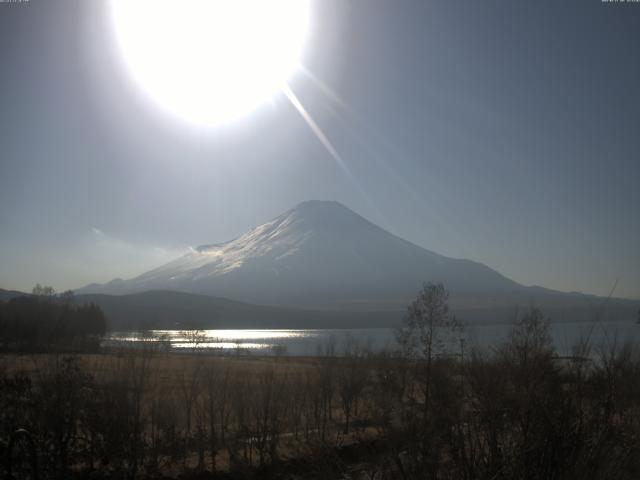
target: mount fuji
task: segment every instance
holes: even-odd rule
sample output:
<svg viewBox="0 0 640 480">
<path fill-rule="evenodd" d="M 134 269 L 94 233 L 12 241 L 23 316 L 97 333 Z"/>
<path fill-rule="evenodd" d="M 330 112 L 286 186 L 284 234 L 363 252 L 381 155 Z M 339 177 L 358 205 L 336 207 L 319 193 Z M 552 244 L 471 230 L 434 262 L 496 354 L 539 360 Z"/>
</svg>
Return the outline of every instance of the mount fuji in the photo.
<svg viewBox="0 0 640 480">
<path fill-rule="evenodd" d="M 173 261 L 129 280 L 116 279 L 104 285 L 93 284 L 77 291 L 83 293 L 127 294 L 151 290 L 170 290 L 220 296 L 253 303 L 298 305 L 303 306 L 351 305 L 405 301 L 413 296 L 424 281 L 442 281 L 452 293 L 465 294 L 508 293 L 522 287 L 486 266 L 476 262 L 445 257 L 406 241 L 382 229 L 338 202 L 328 201 L 307 201 L 266 223 L 256 227 L 236 239 L 223 243 L 200 246 Z"/>
<path fill-rule="evenodd" d="M 485 265 L 470 260 L 449 258 L 411 243 L 377 226 L 338 202 L 330 201 L 307 201 L 231 241 L 198 247 L 173 261 L 128 280 L 117 279 L 105 284 L 92 284 L 76 291 L 77 294 L 99 294 L 122 295 L 155 290 L 172 291 L 220 297 L 257 304 L 312 309 L 364 311 L 401 311 L 416 294 L 424 281 L 442 282 L 451 294 L 451 305 L 458 309 L 509 309 L 534 303 L 543 307 L 591 307 L 598 297 L 524 286 L 509 279 Z"/>
</svg>

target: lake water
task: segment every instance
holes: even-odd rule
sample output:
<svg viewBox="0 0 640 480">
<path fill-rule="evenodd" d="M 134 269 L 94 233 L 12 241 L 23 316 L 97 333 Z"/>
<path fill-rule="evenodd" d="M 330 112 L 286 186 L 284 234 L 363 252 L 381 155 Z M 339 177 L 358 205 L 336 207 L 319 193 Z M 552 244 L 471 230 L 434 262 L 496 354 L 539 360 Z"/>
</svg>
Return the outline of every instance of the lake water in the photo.
<svg viewBox="0 0 640 480">
<path fill-rule="evenodd" d="M 346 345 L 356 345 L 376 351 L 397 348 L 393 329 L 372 328 L 370 329 L 294 329 L 280 330 L 276 329 L 262 330 L 202 330 L 196 346 L 184 332 L 176 330 L 156 330 L 142 334 L 137 332 L 113 332 L 104 341 L 105 346 L 139 346 L 143 342 L 158 342 L 158 338 L 164 338 L 164 345 L 170 344 L 172 349 L 186 351 L 195 347 L 220 352 L 265 355 L 282 354 L 298 356 L 315 356 L 332 347 L 337 355 L 344 351 Z M 629 342 L 640 343 L 640 325 L 629 321 L 599 323 L 587 322 L 551 323 L 551 333 L 558 355 L 568 355 L 572 353 L 572 348 L 582 340 L 588 337 L 592 346 L 604 346 Z M 497 347 L 507 339 L 512 325 L 500 325 L 479 325 L 465 326 L 463 334 L 466 347 L 475 346 L 483 348 Z"/>
</svg>

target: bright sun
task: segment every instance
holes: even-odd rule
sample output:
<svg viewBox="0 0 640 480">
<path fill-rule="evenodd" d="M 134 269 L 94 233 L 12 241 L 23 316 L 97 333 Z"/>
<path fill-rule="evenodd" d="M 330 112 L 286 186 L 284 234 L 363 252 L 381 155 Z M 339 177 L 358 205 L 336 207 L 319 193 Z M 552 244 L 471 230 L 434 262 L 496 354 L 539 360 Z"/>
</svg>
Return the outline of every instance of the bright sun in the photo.
<svg viewBox="0 0 640 480">
<path fill-rule="evenodd" d="M 254 109 L 283 87 L 287 79 L 297 69 L 307 31 L 309 11 L 308 0 L 112 0 L 112 10 L 117 39 L 131 72 L 139 84 L 162 106 L 190 122 L 206 125 L 214 125 L 234 119 Z"/>
</svg>

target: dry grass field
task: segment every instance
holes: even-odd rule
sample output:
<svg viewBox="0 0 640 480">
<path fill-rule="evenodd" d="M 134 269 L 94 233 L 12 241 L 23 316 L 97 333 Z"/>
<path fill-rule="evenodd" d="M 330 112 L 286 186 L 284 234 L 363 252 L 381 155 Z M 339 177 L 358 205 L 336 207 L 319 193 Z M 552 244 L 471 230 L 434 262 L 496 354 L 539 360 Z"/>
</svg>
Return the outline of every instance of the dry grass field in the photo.
<svg viewBox="0 0 640 480">
<path fill-rule="evenodd" d="M 558 358 L 551 344 L 548 327 L 534 311 L 515 327 L 507 342 L 490 352 L 461 351 L 459 355 L 438 356 L 432 348 L 436 338 L 423 335 L 414 352 L 374 353 L 358 348 L 335 355 L 308 357 L 220 355 L 195 350 L 179 353 L 161 348 L 159 343 L 92 354 L 6 354 L 0 357 L 0 448 L 7 449 L 12 433 L 18 428 L 28 429 L 36 447 L 40 478 L 278 478 L 463 479 L 636 479 L 640 474 L 640 353 L 635 345 L 613 345 L 609 350 L 580 345 L 575 356 Z M 29 470 L 29 450 L 9 449 L 5 454 Z"/>
</svg>

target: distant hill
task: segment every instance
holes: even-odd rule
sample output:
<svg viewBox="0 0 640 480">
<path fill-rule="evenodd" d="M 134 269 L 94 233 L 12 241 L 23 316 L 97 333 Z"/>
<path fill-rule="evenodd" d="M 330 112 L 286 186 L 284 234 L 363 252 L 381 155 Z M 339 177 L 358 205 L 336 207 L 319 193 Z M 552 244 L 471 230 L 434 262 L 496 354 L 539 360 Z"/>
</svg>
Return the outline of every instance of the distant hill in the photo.
<svg viewBox="0 0 640 480">
<path fill-rule="evenodd" d="M 274 328 L 303 328 L 388 327 L 396 325 L 401 317 L 401 312 L 393 311 L 319 311 L 256 305 L 215 297 L 171 291 L 150 291 L 127 295 L 85 294 L 75 295 L 75 302 L 79 304 L 93 303 L 101 307 L 107 318 L 107 326 L 109 330 L 162 329 L 198 328 L 211 329 Z M 6 302 L 15 297 L 30 296 L 29 293 L 0 289 L 0 301 Z"/>
<path fill-rule="evenodd" d="M 347 310 L 313 310 L 256 305 L 215 297 L 171 291 L 151 291 L 126 295 L 85 294 L 76 296 L 76 301 L 82 303 L 95 303 L 101 307 L 107 318 L 109 330 L 157 329 L 179 329 L 186 328 L 215 329 L 310 328 L 391 328 L 399 325 L 406 309 L 361 311 Z M 557 322 L 633 319 L 638 305 L 613 302 L 579 306 L 549 305 L 543 309 L 546 316 Z M 486 305 L 482 308 L 454 306 L 451 311 L 464 323 L 507 323 L 513 321 L 518 310 L 515 306 Z M 525 303 L 521 308 L 527 308 Z"/>
<path fill-rule="evenodd" d="M 318 310 L 257 305 L 216 297 L 172 291 L 149 291 L 127 295 L 83 294 L 75 296 L 76 303 L 94 303 L 101 307 L 106 316 L 108 330 L 166 329 L 199 328 L 206 329 L 279 328 L 390 328 L 398 325 L 406 310 L 406 306 L 396 309 L 355 310 L 351 309 L 334 310 L 322 309 Z M 542 310 L 554 322 L 635 319 L 639 302 L 615 300 L 611 301 L 597 297 L 582 297 L 583 303 L 567 304 L 566 299 L 548 303 Z M 528 303 L 524 302 L 518 307 L 511 305 L 504 305 L 502 300 L 488 298 L 476 299 L 470 298 L 468 304 L 457 302 L 452 307 L 452 312 L 464 323 L 506 323 L 513 320 L 518 310 L 527 307 Z M 0 301 L 7 301 L 13 297 L 31 295 L 23 292 L 0 289 Z"/>
<path fill-rule="evenodd" d="M 397 324 L 401 316 L 401 312 L 385 311 L 366 312 L 334 311 L 315 311 L 299 309 L 254 305 L 216 297 L 171 291 L 150 291 L 121 296 L 98 294 L 76 295 L 76 301 L 82 303 L 95 303 L 101 307 L 107 318 L 110 330 L 126 330 L 146 328 L 163 329 L 195 328 L 210 329 L 275 328 L 330 328 L 353 327 L 388 327 Z"/>
<path fill-rule="evenodd" d="M 6 302 L 15 297 L 24 296 L 30 295 L 30 294 L 23 292 L 12 290 L 8 290 L 0 289 L 0 301 Z"/>
</svg>

